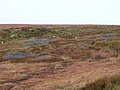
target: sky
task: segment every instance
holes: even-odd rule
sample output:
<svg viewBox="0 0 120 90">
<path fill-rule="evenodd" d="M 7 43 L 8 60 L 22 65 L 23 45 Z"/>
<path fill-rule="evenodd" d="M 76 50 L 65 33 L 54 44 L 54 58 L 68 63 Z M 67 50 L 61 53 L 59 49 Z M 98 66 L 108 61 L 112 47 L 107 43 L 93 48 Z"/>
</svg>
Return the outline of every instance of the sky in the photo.
<svg viewBox="0 0 120 90">
<path fill-rule="evenodd" d="M 0 0 L 0 24 L 118 24 L 119 26 L 120 22 L 120 0 Z"/>
</svg>

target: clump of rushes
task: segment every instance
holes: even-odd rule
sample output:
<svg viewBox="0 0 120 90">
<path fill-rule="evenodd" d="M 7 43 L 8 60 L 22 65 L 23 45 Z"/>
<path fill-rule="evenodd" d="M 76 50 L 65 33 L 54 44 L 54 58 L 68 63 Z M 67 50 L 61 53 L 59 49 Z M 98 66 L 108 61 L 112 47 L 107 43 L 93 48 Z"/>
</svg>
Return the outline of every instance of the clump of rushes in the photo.
<svg viewBox="0 0 120 90">
<path fill-rule="evenodd" d="M 120 42 L 114 42 L 116 41 L 110 43 L 110 49 L 113 51 L 114 57 L 118 58 L 120 49 Z"/>
<path fill-rule="evenodd" d="M 26 57 L 28 58 L 16 58 L 10 59 L 10 63 L 33 63 L 33 60 L 32 62 L 31 57 Z"/>
<path fill-rule="evenodd" d="M 96 41 L 98 42 L 94 43 L 95 46 L 100 47 L 105 47 L 109 46 L 109 43 L 105 41 Z"/>
<path fill-rule="evenodd" d="M 107 78 L 100 79 L 92 83 L 87 84 L 85 87 L 84 87 L 76 90 L 120 90 L 120 75 L 117 75 Z"/>
</svg>

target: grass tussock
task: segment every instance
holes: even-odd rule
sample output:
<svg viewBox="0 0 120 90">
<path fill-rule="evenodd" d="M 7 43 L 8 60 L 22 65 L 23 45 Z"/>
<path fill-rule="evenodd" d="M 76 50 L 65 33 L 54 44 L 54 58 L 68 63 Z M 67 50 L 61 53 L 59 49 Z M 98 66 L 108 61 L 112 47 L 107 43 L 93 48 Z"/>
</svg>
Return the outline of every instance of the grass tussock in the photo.
<svg viewBox="0 0 120 90">
<path fill-rule="evenodd" d="M 92 83 L 88 84 L 84 87 L 80 89 L 77 90 L 120 90 L 120 75 L 117 75 L 107 78 L 100 79 Z"/>
</svg>

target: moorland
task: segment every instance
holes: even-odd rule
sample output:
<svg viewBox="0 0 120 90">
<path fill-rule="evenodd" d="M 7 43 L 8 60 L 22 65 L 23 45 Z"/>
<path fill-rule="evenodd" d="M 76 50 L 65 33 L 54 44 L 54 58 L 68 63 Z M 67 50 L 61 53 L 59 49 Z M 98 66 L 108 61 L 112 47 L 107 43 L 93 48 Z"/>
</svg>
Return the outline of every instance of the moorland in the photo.
<svg viewBox="0 0 120 90">
<path fill-rule="evenodd" d="M 120 25 L 8 25 L 2 24 L 4 25 L 0 25 L 0 90 L 120 90 L 120 33 Z"/>
</svg>

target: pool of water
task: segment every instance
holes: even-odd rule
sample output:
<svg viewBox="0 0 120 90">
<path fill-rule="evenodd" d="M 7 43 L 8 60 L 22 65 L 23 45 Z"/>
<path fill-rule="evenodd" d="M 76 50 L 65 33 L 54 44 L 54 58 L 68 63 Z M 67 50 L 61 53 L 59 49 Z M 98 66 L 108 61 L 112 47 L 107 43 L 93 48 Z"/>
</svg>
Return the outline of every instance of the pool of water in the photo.
<svg viewBox="0 0 120 90">
<path fill-rule="evenodd" d="M 17 82 L 11 81 L 7 81 L 3 82 L 0 82 L 0 84 L 17 84 Z"/>
<path fill-rule="evenodd" d="M 101 34 L 95 37 L 98 39 L 101 40 L 105 40 L 117 35 L 116 33 L 107 33 L 105 34 Z"/>
<path fill-rule="evenodd" d="M 87 46 L 91 44 L 91 42 L 84 41 L 79 43 L 81 44 L 79 45 L 83 46 Z"/>
<path fill-rule="evenodd" d="M 6 59 L 15 58 L 21 58 L 31 56 L 33 55 L 29 53 L 19 52 L 14 53 L 8 52 L 9 53 L 5 53 L 3 56 L 3 58 L 8 58 Z"/>
<path fill-rule="evenodd" d="M 33 40 L 25 41 L 25 45 L 28 46 L 33 45 L 46 44 L 50 41 L 46 39 L 41 39 L 39 40 Z"/>
</svg>

